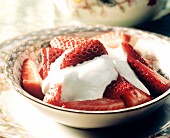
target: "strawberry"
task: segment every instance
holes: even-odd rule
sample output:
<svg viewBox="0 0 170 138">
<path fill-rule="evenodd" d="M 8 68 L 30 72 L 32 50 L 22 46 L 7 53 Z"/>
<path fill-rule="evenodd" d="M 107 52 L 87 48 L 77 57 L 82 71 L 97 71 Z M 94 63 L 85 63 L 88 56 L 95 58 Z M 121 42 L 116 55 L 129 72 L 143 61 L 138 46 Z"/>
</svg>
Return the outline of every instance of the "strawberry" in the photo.
<svg viewBox="0 0 170 138">
<path fill-rule="evenodd" d="M 71 66 L 75 66 L 79 63 L 83 63 L 85 61 L 91 60 L 95 58 L 96 57 L 100 56 L 104 54 L 107 54 L 107 52 L 105 48 L 101 42 L 97 40 L 89 39 L 88 40 L 86 43 L 80 43 L 80 45 L 78 47 L 74 48 L 66 54 L 65 55 L 65 56 L 60 66 L 61 69 L 67 67 Z"/>
<path fill-rule="evenodd" d="M 127 55 L 131 56 L 135 59 L 138 60 L 145 65 L 152 69 L 152 68 L 147 62 L 144 58 L 142 58 L 141 54 L 140 54 L 128 43 L 124 41 L 122 42 L 122 46 L 123 50 L 127 53 Z"/>
<path fill-rule="evenodd" d="M 67 36 L 56 36 L 58 37 L 54 37 L 51 41 L 50 43 L 51 47 L 56 48 L 63 49 L 61 50 L 71 49 L 75 48 L 82 45 L 82 44 L 87 42 L 88 40 L 88 38 L 81 37 Z"/>
<path fill-rule="evenodd" d="M 87 50 L 86 45 L 91 45 L 95 44 L 95 42 L 93 42 L 93 40 L 86 38 L 81 37 L 65 36 L 57 36 L 59 37 L 55 37 L 51 40 L 50 45 L 52 47 L 48 48 L 42 48 L 41 52 L 42 56 L 43 68 L 43 79 L 45 79 L 48 74 L 48 72 L 50 69 L 50 64 L 54 62 L 64 51 L 68 49 L 72 49 L 72 53 L 67 54 L 65 58 L 63 63 L 61 63 L 65 65 L 61 65 L 61 68 L 68 67 L 66 66 L 76 65 L 77 63 L 81 63 L 86 60 L 88 60 L 92 58 L 93 57 L 89 56 L 91 54 L 87 54 L 91 51 L 84 51 Z M 96 49 L 98 44 L 96 43 L 96 48 L 92 49 L 92 45 L 91 47 L 91 50 L 98 50 L 100 49 Z M 107 53 L 104 47 L 100 46 L 98 46 L 104 49 L 102 50 L 106 53 Z M 75 62 L 72 58 L 75 56 L 77 58 Z M 81 59 L 77 56 L 83 56 L 81 57 L 86 59 Z M 103 45 L 99 42 L 98 41 L 99 45 Z M 71 57 L 71 61 L 71 62 L 67 60 L 70 60 Z M 76 54 L 79 52 L 80 52 L 80 54 Z M 95 52 L 100 52 L 98 51 L 97 51 Z M 72 56 L 72 57 L 69 56 L 73 55 Z M 93 44 L 91 44 L 92 42 Z M 69 62 L 71 63 L 68 63 Z"/>
<path fill-rule="evenodd" d="M 54 86 L 49 89 L 49 90 L 45 95 L 43 101 L 50 104 L 57 106 L 60 106 L 60 102 L 62 90 L 62 84 L 55 84 Z"/>
<path fill-rule="evenodd" d="M 131 93 L 135 92 L 137 94 L 135 95 L 140 95 L 142 97 L 147 97 L 147 99 L 151 99 L 150 95 L 147 94 L 141 90 L 137 88 L 133 85 L 131 84 L 121 76 L 119 75 L 117 80 L 112 81 L 106 88 L 105 92 L 104 93 L 103 97 L 111 99 L 122 99 L 121 95 L 122 97 L 122 95 L 126 95 L 127 100 L 128 99 L 128 95 L 131 95 L 129 94 L 125 94 L 127 93 Z M 133 99 L 136 104 L 136 105 L 141 104 L 141 103 L 140 99 L 138 102 L 138 99 Z M 147 100 L 145 101 L 144 99 L 143 102 L 147 102 Z M 126 100 L 125 102 L 123 98 L 123 100 L 126 104 Z M 130 98 L 129 101 L 131 100 Z"/>
<path fill-rule="evenodd" d="M 104 98 L 100 98 L 100 99 L 91 100 L 79 101 L 64 102 L 62 103 L 62 107 L 66 108 L 79 110 L 94 111 L 99 111 L 114 110 L 125 108 L 125 106 L 122 100 L 120 99 L 113 100 Z"/>
<path fill-rule="evenodd" d="M 142 91 L 138 89 L 131 89 L 122 94 L 120 96 L 123 101 L 125 105 L 125 107 L 131 107 L 145 103 L 153 99 L 149 96 L 149 95 Z"/>
<path fill-rule="evenodd" d="M 104 96 L 102 97 L 113 99 L 122 99 L 125 105 L 125 107 L 130 107 L 134 106 L 150 101 L 152 98 L 147 94 L 141 90 L 137 88 L 133 85 L 131 84 L 122 77 L 119 75 L 117 80 L 116 81 L 112 81 L 110 85 L 108 85 L 104 93 Z"/>
<path fill-rule="evenodd" d="M 107 86 L 103 95 L 103 97 L 111 99 L 120 99 L 120 95 L 125 92 L 129 89 L 131 89 L 132 85 L 126 81 L 123 77 L 119 75 L 117 79 L 118 80 L 114 80 Z"/>
<path fill-rule="evenodd" d="M 100 56 L 103 54 L 107 54 L 107 52 L 105 48 L 102 43 L 97 40 L 95 40 L 88 38 L 81 37 L 65 36 L 58 36 L 53 38 L 50 43 L 51 47 L 56 48 L 58 48 L 64 51 L 68 49 L 70 49 L 70 52 L 66 54 L 60 67 L 61 69 L 70 66 L 74 66 L 85 61 L 87 61 L 92 59 L 95 57 Z"/>
<path fill-rule="evenodd" d="M 41 90 L 41 84 L 42 80 L 35 64 L 31 59 L 25 59 L 22 66 L 21 79 L 22 80 L 21 83 L 23 87 L 23 89 L 33 96 L 39 99 L 43 99 L 44 95 Z"/>
<path fill-rule="evenodd" d="M 169 89 L 170 85 L 170 81 L 165 78 L 152 69 L 151 69 L 143 64 L 139 61 L 130 56 L 129 57 L 128 55 L 127 60 L 130 66 L 134 71 L 143 84 L 145 85 L 150 92 L 153 97 L 156 97 L 160 95 Z"/>
<path fill-rule="evenodd" d="M 109 32 L 98 35 L 93 37 L 93 39 L 97 39 L 98 40 L 104 44 L 104 46 L 114 48 L 118 47 L 119 45 L 120 44 L 116 43 L 117 40 L 122 41 L 130 42 L 131 36 L 123 32 L 117 31 L 113 32 Z"/>
<path fill-rule="evenodd" d="M 42 79 L 43 79 L 43 69 L 42 67 L 39 71 L 39 73 Z"/>
<path fill-rule="evenodd" d="M 47 55 L 46 48 L 42 48 L 41 51 L 42 64 L 43 66 L 41 72 L 38 72 L 42 74 L 41 75 L 42 79 L 45 79 L 48 74 L 48 70 L 49 70 L 47 67 Z"/>
<path fill-rule="evenodd" d="M 64 51 L 60 49 L 56 48 L 49 47 L 47 48 L 42 48 L 41 51 L 42 60 L 43 68 L 43 76 L 42 74 L 43 78 L 44 80 L 48 74 L 48 72 L 50 69 L 51 62 L 52 64 Z"/>
</svg>

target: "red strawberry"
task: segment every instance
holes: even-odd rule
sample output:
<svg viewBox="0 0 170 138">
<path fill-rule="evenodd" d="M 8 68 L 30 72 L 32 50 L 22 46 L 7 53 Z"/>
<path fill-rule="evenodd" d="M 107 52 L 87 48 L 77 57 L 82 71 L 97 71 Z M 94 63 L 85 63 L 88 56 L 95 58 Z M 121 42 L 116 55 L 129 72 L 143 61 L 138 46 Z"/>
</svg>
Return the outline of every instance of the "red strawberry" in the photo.
<svg viewBox="0 0 170 138">
<path fill-rule="evenodd" d="M 60 106 L 60 102 L 62 90 L 62 84 L 56 84 L 51 88 L 49 90 L 45 95 L 43 101 L 50 104 L 57 106 Z"/>
<path fill-rule="evenodd" d="M 153 99 L 149 96 L 149 95 L 138 89 L 131 89 L 122 94 L 120 96 L 123 101 L 125 105 L 125 107 L 131 107 L 142 104 L 151 100 Z"/>
<path fill-rule="evenodd" d="M 39 73 L 42 79 L 43 79 L 43 69 L 42 67 L 39 71 Z"/>
<path fill-rule="evenodd" d="M 133 85 L 131 84 L 122 77 L 119 75 L 118 79 L 116 81 L 112 81 L 110 85 L 108 85 L 104 93 L 104 97 L 112 99 L 122 99 L 126 107 L 130 107 L 134 106 L 150 101 L 152 98 L 147 94 L 141 90 L 137 88 Z"/>
<path fill-rule="evenodd" d="M 22 66 L 21 79 L 22 79 L 21 83 L 25 91 L 26 91 L 33 96 L 40 99 L 43 99 L 44 95 L 41 90 L 41 84 L 42 80 L 40 76 L 38 70 L 37 72 L 37 68 L 33 61 L 30 59 L 25 59 Z"/>
<path fill-rule="evenodd" d="M 41 51 L 42 60 L 43 68 L 43 79 L 45 79 L 48 74 L 48 72 L 50 69 L 51 62 L 52 64 L 64 51 L 65 50 L 60 50 L 62 49 L 47 47 L 49 48 L 42 48 Z"/>
<path fill-rule="evenodd" d="M 152 68 L 147 62 L 144 58 L 142 58 L 141 54 L 140 54 L 128 43 L 124 41 L 122 43 L 122 47 L 123 49 L 127 54 L 128 55 L 132 57 L 137 60 L 138 60 L 145 65 L 152 69 Z"/>
<path fill-rule="evenodd" d="M 117 31 L 113 32 L 110 32 L 104 33 L 100 35 L 94 36 L 93 39 L 97 39 L 98 40 L 104 44 L 104 46 L 109 47 L 115 48 L 119 46 L 116 42 L 115 44 L 115 41 L 120 40 L 128 42 L 130 42 L 131 36 L 123 32 Z"/>
<path fill-rule="evenodd" d="M 125 108 L 125 106 L 122 100 L 120 99 L 113 100 L 104 98 L 99 99 L 91 100 L 79 101 L 63 102 L 62 107 L 66 108 L 79 110 L 94 111 L 99 111 L 114 110 Z"/>
<path fill-rule="evenodd" d="M 64 56 L 63 62 L 60 67 L 61 69 L 70 66 L 74 66 L 85 61 L 87 61 L 92 59 L 95 57 L 100 56 L 103 54 L 107 54 L 107 52 L 105 48 L 102 43 L 97 40 L 95 40 L 87 38 L 80 37 L 66 36 L 58 36 L 53 38 L 50 43 L 51 47 L 53 47 L 61 49 L 64 51 L 68 49 L 72 50 Z"/>
<path fill-rule="evenodd" d="M 81 43 L 80 41 L 80 45 L 78 47 L 74 48 L 68 53 L 65 56 L 61 65 L 60 66 L 61 69 L 67 67 L 71 66 L 75 66 L 79 63 L 83 63 L 85 61 L 91 60 L 95 58 L 96 57 L 103 55 L 103 54 L 107 54 L 107 52 L 105 48 L 101 42 L 97 40 L 89 39 L 87 39 L 89 40 L 85 42 L 87 43 Z"/>
<path fill-rule="evenodd" d="M 130 56 L 129 57 L 128 55 L 127 60 L 129 64 L 141 81 L 148 89 L 150 91 L 151 95 L 155 97 L 160 95 L 166 91 L 170 88 L 170 81 L 165 78 L 159 74 L 155 71 L 146 66 L 139 61 Z"/>
<path fill-rule="evenodd" d="M 56 36 L 58 37 L 54 37 L 51 41 L 50 43 L 51 47 L 58 48 L 63 50 L 75 48 L 82 45 L 82 44 L 87 42 L 88 40 L 88 38 L 79 37 L 69 36 Z"/>
<path fill-rule="evenodd" d="M 119 75 L 117 80 L 114 80 L 107 86 L 103 95 L 103 97 L 111 99 L 120 99 L 120 95 L 124 93 L 129 89 L 131 89 L 132 85 L 126 81 L 123 77 Z"/>
<path fill-rule="evenodd" d="M 42 63 L 43 67 L 42 68 L 42 72 L 41 77 L 42 75 L 42 79 L 45 79 L 48 74 L 48 70 L 49 70 L 47 67 L 47 55 L 46 48 L 42 48 L 41 51 Z"/>
</svg>

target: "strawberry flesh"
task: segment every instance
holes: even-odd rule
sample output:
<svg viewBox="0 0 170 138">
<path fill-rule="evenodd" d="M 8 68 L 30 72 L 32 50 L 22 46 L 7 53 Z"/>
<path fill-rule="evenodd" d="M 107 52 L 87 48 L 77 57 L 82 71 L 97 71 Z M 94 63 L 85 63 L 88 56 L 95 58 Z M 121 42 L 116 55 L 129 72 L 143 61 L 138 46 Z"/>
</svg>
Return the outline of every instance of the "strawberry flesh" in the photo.
<svg viewBox="0 0 170 138">
<path fill-rule="evenodd" d="M 79 46 L 71 50 L 69 53 L 65 54 L 65 56 L 60 66 L 61 70 L 62 69 L 66 67 L 72 66 L 76 66 L 77 64 L 82 63 L 85 61 L 91 60 L 95 58 L 96 57 L 100 56 L 104 54 L 107 54 L 107 52 L 105 48 L 101 42 L 97 40 L 90 39 L 85 43 L 83 43 Z"/>
<path fill-rule="evenodd" d="M 120 96 L 123 101 L 125 105 L 125 107 L 131 107 L 139 105 L 147 102 L 152 100 L 152 99 L 149 95 L 138 89 L 133 89 L 129 90 L 122 94 Z"/>
<path fill-rule="evenodd" d="M 43 101 L 50 104 L 57 106 L 60 106 L 61 102 L 60 102 L 62 91 L 62 84 L 55 84 L 54 86 L 49 89 L 49 90 L 45 95 Z"/>
<path fill-rule="evenodd" d="M 42 67 L 39 71 L 39 73 L 42 79 L 43 79 L 43 69 Z"/>
<path fill-rule="evenodd" d="M 42 80 L 38 71 L 37 72 L 37 68 L 33 61 L 30 59 L 25 59 L 22 66 L 21 78 L 22 82 L 21 80 L 21 84 L 23 87 L 23 89 L 33 96 L 37 98 L 42 100 L 44 96 L 44 95 L 41 90 L 41 84 Z"/>
<path fill-rule="evenodd" d="M 80 46 L 88 41 L 88 38 L 81 37 L 67 36 L 58 36 L 56 37 L 55 37 L 51 40 L 50 45 L 50 46 L 54 48 L 58 48 L 63 50 L 76 48 L 76 47 Z"/>
<path fill-rule="evenodd" d="M 114 80 L 107 86 L 103 95 L 103 97 L 111 99 L 120 99 L 120 95 L 124 93 L 129 89 L 131 89 L 132 85 L 126 81 L 123 77 L 119 75 L 117 79 L 118 80 Z"/>
<path fill-rule="evenodd" d="M 147 62 L 141 55 L 142 54 L 140 54 L 128 43 L 124 41 L 122 42 L 122 46 L 123 50 L 127 53 L 127 55 L 131 56 L 135 59 L 138 60 L 145 65 L 152 69 L 152 68 Z"/>
<path fill-rule="evenodd" d="M 137 88 L 133 85 L 131 84 L 121 76 L 119 75 L 117 80 L 116 81 L 112 81 L 110 85 L 108 85 L 104 93 L 103 97 L 113 99 L 122 99 L 125 105 L 125 107 L 129 107 L 134 106 L 150 101 L 152 99 L 150 95 L 147 94 L 141 90 Z"/>
<path fill-rule="evenodd" d="M 41 78 L 45 79 L 47 77 L 48 73 L 48 72 L 50 69 L 51 62 L 52 64 L 60 55 L 61 57 L 61 54 L 65 51 L 58 48 L 54 48 L 50 47 L 47 48 L 42 48 L 41 51 L 42 60 L 43 68 L 43 75 L 42 75 L 43 77 Z"/>
<path fill-rule="evenodd" d="M 127 60 L 130 66 L 134 71 L 143 84 L 145 85 L 150 92 L 151 94 L 151 96 L 156 97 L 162 94 L 169 89 L 170 85 L 170 81 L 165 78 L 152 69 L 151 69 L 143 64 L 139 61 L 130 56 L 129 57 L 128 55 Z"/>
<path fill-rule="evenodd" d="M 111 100 L 113 99 L 99 98 L 101 99 L 90 100 L 78 101 L 64 102 L 62 103 L 62 107 L 66 108 L 79 110 L 94 111 L 99 111 L 114 110 L 121 109 L 125 108 L 125 106 L 122 100 L 121 99 Z"/>
</svg>

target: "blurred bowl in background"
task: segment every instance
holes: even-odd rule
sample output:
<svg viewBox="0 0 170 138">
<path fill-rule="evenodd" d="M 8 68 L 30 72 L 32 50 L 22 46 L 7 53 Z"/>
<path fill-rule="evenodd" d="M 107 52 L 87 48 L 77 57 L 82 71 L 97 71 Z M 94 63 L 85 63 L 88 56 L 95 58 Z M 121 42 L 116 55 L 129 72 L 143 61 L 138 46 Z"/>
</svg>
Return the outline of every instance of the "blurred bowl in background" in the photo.
<svg viewBox="0 0 170 138">
<path fill-rule="evenodd" d="M 133 26 L 152 19 L 163 9 L 166 3 L 166 0 L 61 0 L 54 0 L 57 10 L 61 16 L 61 18 L 69 19 L 80 22 L 80 23 L 91 24 L 100 24 L 104 25 L 121 26 Z"/>
</svg>

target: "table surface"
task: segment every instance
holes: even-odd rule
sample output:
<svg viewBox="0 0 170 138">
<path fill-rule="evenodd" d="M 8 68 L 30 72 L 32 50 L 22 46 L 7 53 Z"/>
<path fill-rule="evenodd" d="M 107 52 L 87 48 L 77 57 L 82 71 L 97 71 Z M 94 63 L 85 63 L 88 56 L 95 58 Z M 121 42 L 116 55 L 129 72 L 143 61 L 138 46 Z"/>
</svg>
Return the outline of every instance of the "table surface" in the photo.
<svg viewBox="0 0 170 138">
<path fill-rule="evenodd" d="M 55 8 L 55 6 L 52 0 L 43 0 L 39 1 L 31 0 L 23 1 L 25 0 L 16 0 L 18 1 L 12 0 L 0 0 L 0 9 L 2 9 L 0 13 L 0 42 L 1 46 L 8 43 L 10 39 L 11 40 L 10 42 L 16 37 L 24 35 L 28 33 L 37 31 L 45 29 L 55 28 L 64 25 L 73 25 L 76 23 L 73 21 L 67 22 L 67 24 L 63 23 L 65 22 L 60 19 L 62 18 L 58 18 Z M 25 130 L 24 126 L 20 126 L 19 124 L 12 123 L 10 119 L 4 109 L 2 102 L 2 96 L 0 99 L 0 137 L 12 137 L 10 138 L 17 137 L 31 137 Z M 134 26 L 134 28 L 140 29 L 161 34 L 163 35 L 170 36 L 170 26 L 169 28 L 170 20 L 170 14 L 167 14 L 167 15 L 160 18 L 160 19 L 141 24 L 142 25 Z M 168 126 L 170 121 L 165 120 L 167 121 L 167 123 L 165 129 L 161 131 L 155 130 L 155 134 L 149 137 L 170 137 L 170 129 Z M 155 119 L 159 119 L 159 117 L 164 110 L 167 106 L 163 106 L 165 107 L 163 108 L 158 111 L 157 112 L 157 116 L 155 116 Z M 1 60 L 4 60 L 3 53 L 0 56 L 0 64 L 2 64 Z M 3 80 L 0 72 L 0 84 L 2 84 L 4 80 Z M 1 93 L 6 87 L 5 85 L 4 88 L 0 88 L 0 95 L 1 97 Z M 169 104 L 170 99 L 170 97 L 167 103 L 169 109 L 170 102 Z M 159 122 L 153 122 L 155 126 Z M 147 119 L 143 120 L 141 121 L 147 121 Z M 21 133 L 22 131 L 22 136 L 18 133 Z M 5 129 L 5 132 L 2 131 L 2 127 L 4 131 Z M 10 125 L 11 129 L 8 129 Z M 15 129 L 19 127 L 19 130 Z M 127 129 L 126 125 L 124 128 Z M 75 131 L 79 134 L 80 132 Z M 0 69 L 2 73 L 2 69 L 0 68 Z M 5 128 L 3 127 L 9 125 Z M 152 127 L 151 124 L 150 127 Z"/>
</svg>

